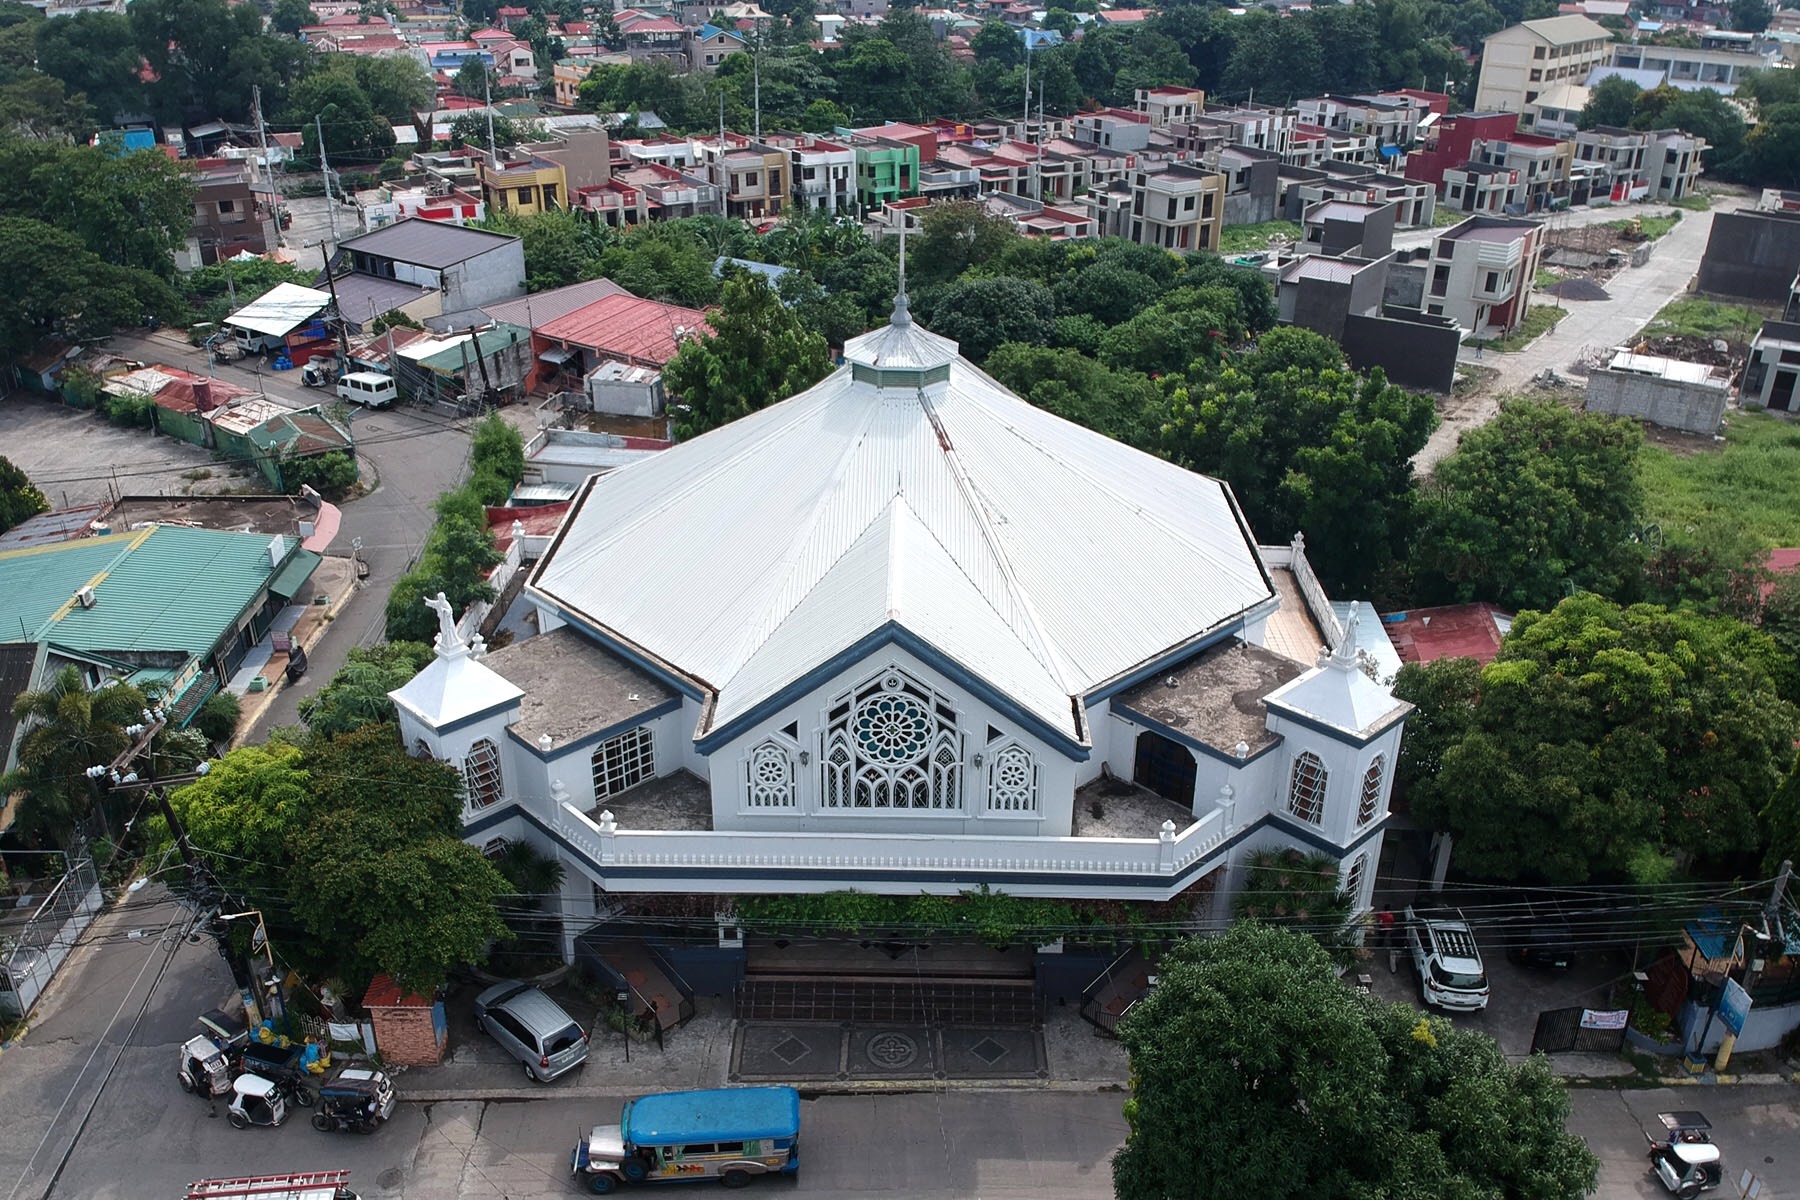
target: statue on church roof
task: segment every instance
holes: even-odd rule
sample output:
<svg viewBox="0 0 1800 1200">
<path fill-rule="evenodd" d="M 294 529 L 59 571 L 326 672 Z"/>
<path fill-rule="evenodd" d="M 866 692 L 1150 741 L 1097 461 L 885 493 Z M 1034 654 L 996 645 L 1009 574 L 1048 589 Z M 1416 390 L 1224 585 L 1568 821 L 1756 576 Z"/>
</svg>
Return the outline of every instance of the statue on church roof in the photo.
<svg viewBox="0 0 1800 1200">
<path fill-rule="evenodd" d="M 428 597 L 423 600 L 426 606 L 437 612 L 439 620 L 439 631 L 435 643 L 438 654 L 446 656 L 465 648 L 456 626 L 454 607 L 448 600 L 444 592 L 439 591 L 434 598 Z"/>
</svg>

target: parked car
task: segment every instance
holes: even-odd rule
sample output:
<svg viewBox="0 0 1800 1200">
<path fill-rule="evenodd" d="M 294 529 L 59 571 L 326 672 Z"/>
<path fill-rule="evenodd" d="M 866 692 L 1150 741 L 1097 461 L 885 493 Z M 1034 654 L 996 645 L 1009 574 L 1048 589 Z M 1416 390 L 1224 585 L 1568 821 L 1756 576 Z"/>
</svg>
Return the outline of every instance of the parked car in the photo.
<svg viewBox="0 0 1800 1200">
<path fill-rule="evenodd" d="M 1416 912 L 1410 905 L 1405 911 L 1405 932 L 1413 964 L 1419 975 L 1424 1004 L 1457 1011 L 1479 1011 L 1487 1006 L 1489 991 L 1485 971 L 1473 933 L 1460 911 L 1451 909 Z"/>
<path fill-rule="evenodd" d="M 523 1064 L 527 1076 L 546 1083 L 584 1063 L 589 1051 L 589 1038 L 580 1025 L 540 989 L 519 981 L 504 981 L 485 990 L 474 1001 L 477 1024 Z"/>
<path fill-rule="evenodd" d="M 1565 969 L 1573 965 L 1576 945 L 1573 931 L 1567 923 L 1559 919 L 1547 919 L 1524 926 L 1509 934 L 1510 942 L 1507 948 L 1508 959 L 1522 966 L 1553 969 Z"/>
</svg>

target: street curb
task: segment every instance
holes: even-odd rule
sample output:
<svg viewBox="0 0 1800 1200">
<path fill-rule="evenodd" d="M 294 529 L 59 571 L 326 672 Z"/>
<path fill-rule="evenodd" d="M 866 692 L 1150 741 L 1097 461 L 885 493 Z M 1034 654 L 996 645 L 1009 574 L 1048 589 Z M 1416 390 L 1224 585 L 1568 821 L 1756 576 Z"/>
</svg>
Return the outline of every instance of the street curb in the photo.
<svg viewBox="0 0 1800 1200">
<path fill-rule="evenodd" d="M 758 1079 L 756 1086 L 791 1086 L 804 1095 L 909 1094 L 951 1091 L 1048 1091 L 1081 1093 L 1128 1092 L 1127 1085 L 1114 1081 L 1010 1080 L 933 1080 L 799 1081 L 786 1083 Z M 641 1094 L 630 1089 L 585 1087 L 565 1089 L 527 1088 L 487 1088 L 476 1094 L 442 1090 L 406 1091 L 403 1076 L 395 1085 L 401 1101 L 408 1103 L 502 1103 L 531 1101 L 551 1097 L 563 1100 L 612 1100 Z"/>
<path fill-rule="evenodd" d="M 1701 1074 L 1677 1077 L 1658 1077 L 1659 1085 L 1670 1087 L 1723 1086 L 1739 1085 L 1754 1086 L 1771 1086 L 1785 1084 L 1800 1083 L 1800 1072 L 1780 1073 L 1763 1073 L 1742 1075 L 1732 1074 L 1717 1075 L 1709 1071 Z"/>
</svg>

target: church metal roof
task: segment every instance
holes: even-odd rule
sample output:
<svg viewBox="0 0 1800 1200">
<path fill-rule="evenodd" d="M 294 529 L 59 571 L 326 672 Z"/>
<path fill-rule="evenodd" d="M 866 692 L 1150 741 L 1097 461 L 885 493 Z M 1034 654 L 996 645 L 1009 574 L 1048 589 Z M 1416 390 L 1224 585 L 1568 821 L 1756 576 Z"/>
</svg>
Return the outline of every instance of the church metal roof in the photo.
<svg viewBox="0 0 1800 1200">
<path fill-rule="evenodd" d="M 1079 698 L 1268 602 L 1275 593 L 1227 486 L 1113 441 L 1023 402 L 958 354 L 956 343 L 913 326 L 901 296 L 893 323 L 849 342 L 845 364 L 815 387 L 644 461 L 590 480 L 531 582 L 546 599 L 713 693 L 699 736 L 714 734 L 788 696 L 844 653 L 888 631 L 901 631 L 1069 741 L 1087 743 Z"/>
</svg>

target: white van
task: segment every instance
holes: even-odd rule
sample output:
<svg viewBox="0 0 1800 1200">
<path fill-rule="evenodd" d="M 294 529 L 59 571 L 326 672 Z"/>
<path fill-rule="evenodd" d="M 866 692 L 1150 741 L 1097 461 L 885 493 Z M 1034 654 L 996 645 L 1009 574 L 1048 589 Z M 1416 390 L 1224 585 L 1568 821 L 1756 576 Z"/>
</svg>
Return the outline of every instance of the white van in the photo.
<svg viewBox="0 0 1800 1200">
<path fill-rule="evenodd" d="M 345 401 L 373 408 L 385 408 L 392 405 L 397 395 L 396 383 L 392 376 L 375 372 L 355 372 L 344 375 L 337 381 L 336 394 Z"/>
</svg>

